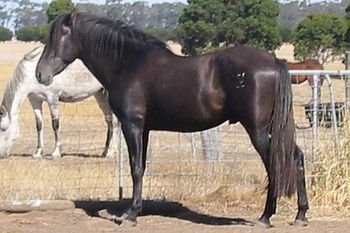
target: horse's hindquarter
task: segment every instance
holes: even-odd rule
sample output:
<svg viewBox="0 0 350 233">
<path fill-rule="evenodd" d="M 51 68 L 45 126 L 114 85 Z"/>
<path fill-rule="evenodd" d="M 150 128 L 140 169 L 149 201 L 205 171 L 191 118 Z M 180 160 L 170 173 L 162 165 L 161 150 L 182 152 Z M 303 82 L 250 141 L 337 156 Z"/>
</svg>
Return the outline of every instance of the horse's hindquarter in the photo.
<svg viewBox="0 0 350 233">
<path fill-rule="evenodd" d="M 264 125 L 269 124 L 271 114 L 275 95 L 275 90 L 277 82 L 277 71 L 274 57 L 267 53 L 259 50 L 243 46 L 236 46 L 236 47 L 228 49 L 218 56 L 216 60 L 216 65 L 220 70 L 220 75 L 227 97 L 227 101 L 230 111 L 231 122 L 239 121 L 246 125 L 257 126 L 252 124 Z"/>
</svg>

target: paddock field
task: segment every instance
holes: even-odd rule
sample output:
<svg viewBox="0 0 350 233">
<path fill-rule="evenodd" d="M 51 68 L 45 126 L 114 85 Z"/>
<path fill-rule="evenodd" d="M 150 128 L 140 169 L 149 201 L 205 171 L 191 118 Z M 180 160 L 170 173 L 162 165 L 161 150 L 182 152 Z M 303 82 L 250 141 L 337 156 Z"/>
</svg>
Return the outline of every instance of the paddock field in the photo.
<svg viewBox="0 0 350 233">
<path fill-rule="evenodd" d="M 121 214 L 126 203 L 114 203 L 118 198 L 118 176 L 119 160 L 99 158 L 103 149 L 106 130 L 102 114 L 93 98 L 76 104 L 64 104 L 60 105 L 63 152 L 65 157 L 57 160 L 51 160 L 49 154 L 53 148 L 53 139 L 49 114 L 45 105 L 45 158 L 36 161 L 30 157 L 36 145 L 36 138 L 34 118 L 31 108 L 27 102 L 22 107 L 20 123 L 21 127 L 21 135 L 12 149 L 13 157 L 0 159 L 0 200 L 57 199 L 67 199 L 76 201 L 77 210 L 18 213 L 0 213 L 0 232 L 161 232 L 252 232 L 263 232 L 260 228 L 250 226 L 249 222 L 257 220 L 263 210 L 265 198 L 265 173 L 261 162 L 240 125 L 229 126 L 226 124 L 219 129 L 220 139 L 220 161 L 203 161 L 203 150 L 199 134 L 194 134 L 195 144 L 193 152 L 190 134 L 155 132 L 151 133 L 148 168 L 145 175 L 143 196 L 146 200 L 144 210 L 137 227 L 131 228 L 120 227 L 110 221 L 96 216 L 96 210 L 106 209 L 111 213 Z M 350 227 L 349 206 L 339 207 L 319 203 L 320 194 L 310 187 L 309 192 L 311 210 L 307 213 L 311 224 L 306 228 L 296 228 L 289 226 L 296 213 L 295 200 L 280 199 L 277 214 L 270 220 L 277 227 L 263 231 L 271 232 L 347 232 Z M 38 46 L 38 43 L 14 42 L 0 43 L 0 93 L 1 97 L 14 69 L 25 53 Z M 298 125 L 303 126 L 308 125 L 302 105 L 310 100 L 311 91 L 307 84 L 294 86 L 295 116 Z M 298 131 L 298 141 L 308 157 L 310 153 L 311 132 L 308 130 Z M 131 182 L 128 171 L 128 162 L 125 160 L 124 195 L 128 199 L 131 195 Z M 334 80 L 335 96 L 338 101 L 344 100 L 344 85 L 342 80 Z M 285 45 L 276 55 L 291 60 L 291 45 Z M 332 141 L 331 129 L 323 129 L 326 141 Z M 330 69 L 344 69 L 339 62 L 326 65 Z M 322 88 L 324 101 L 328 101 L 327 85 Z M 308 177 L 311 177 L 310 169 L 313 165 L 307 162 Z M 180 52 L 179 47 L 172 43 L 171 47 Z"/>
</svg>

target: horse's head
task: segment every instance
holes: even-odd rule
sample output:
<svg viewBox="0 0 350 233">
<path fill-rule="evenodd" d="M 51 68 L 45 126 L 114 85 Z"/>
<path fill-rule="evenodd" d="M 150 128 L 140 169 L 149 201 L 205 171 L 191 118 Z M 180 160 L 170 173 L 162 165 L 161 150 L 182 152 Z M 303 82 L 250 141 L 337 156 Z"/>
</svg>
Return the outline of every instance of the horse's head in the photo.
<svg viewBox="0 0 350 233">
<path fill-rule="evenodd" d="M 53 82 L 54 76 L 62 71 L 79 56 L 79 47 L 78 40 L 74 40 L 74 27 L 76 19 L 78 12 L 70 12 L 72 13 L 67 13 L 60 16 L 54 21 L 51 27 L 49 37 L 43 53 L 38 63 L 36 71 L 36 76 L 40 84 L 49 85 Z"/>
<path fill-rule="evenodd" d="M 8 112 L 6 110 L 2 105 L 0 108 L 0 156 L 7 156 L 13 144 L 17 138 L 19 134 L 19 127 L 16 123 L 11 125 L 11 123 Z"/>
</svg>

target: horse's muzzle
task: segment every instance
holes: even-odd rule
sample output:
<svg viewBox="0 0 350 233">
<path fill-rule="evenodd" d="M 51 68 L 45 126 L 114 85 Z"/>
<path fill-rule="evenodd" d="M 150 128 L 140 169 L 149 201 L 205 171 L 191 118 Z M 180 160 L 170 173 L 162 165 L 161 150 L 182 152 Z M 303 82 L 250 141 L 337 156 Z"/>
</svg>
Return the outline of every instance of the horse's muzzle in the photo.
<svg viewBox="0 0 350 233">
<path fill-rule="evenodd" d="M 52 75 L 49 75 L 45 77 L 41 72 L 37 71 L 36 73 L 36 77 L 39 83 L 47 86 L 51 84 L 52 82 Z"/>
</svg>

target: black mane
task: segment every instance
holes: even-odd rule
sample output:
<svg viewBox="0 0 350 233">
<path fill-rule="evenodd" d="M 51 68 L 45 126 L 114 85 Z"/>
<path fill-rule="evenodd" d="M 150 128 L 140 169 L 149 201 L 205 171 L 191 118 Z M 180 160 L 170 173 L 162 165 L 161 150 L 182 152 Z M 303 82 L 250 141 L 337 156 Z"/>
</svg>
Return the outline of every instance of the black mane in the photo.
<svg viewBox="0 0 350 233">
<path fill-rule="evenodd" d="M 125 24 L 125 23 L 119 20 L 112 20 L 106 17 L 93 15 L 93 14 L 85 12 L 76 12 L 76 18 L 74 24 L 74 29 L 80 36 L 81 43 L 86 43 L 91 44 L 92 42 L 95 46 L 93 53 L 97 55 L 105 55 L 112 59 L 115 58 L 122 58 L 123 50 L 127 49 L 126 46 L 130 45 L 134 48 L 143 48 L 141 49 L 156 47 L 166 49 L 168 50 L 166 43 L 155 37 Z M 70 17 L 71 12 L 61 19 L 63 20 L 56 20 L 61 24 Z"/>
</svg>

